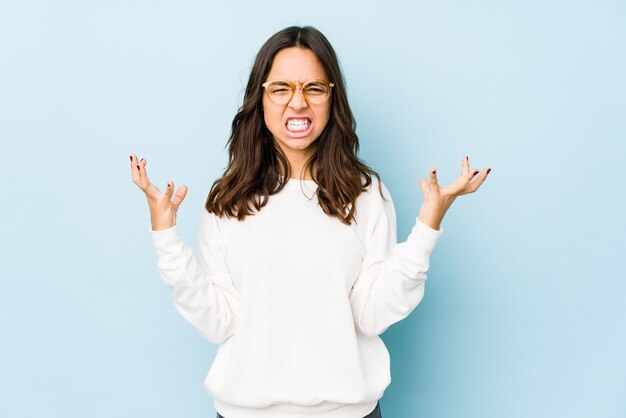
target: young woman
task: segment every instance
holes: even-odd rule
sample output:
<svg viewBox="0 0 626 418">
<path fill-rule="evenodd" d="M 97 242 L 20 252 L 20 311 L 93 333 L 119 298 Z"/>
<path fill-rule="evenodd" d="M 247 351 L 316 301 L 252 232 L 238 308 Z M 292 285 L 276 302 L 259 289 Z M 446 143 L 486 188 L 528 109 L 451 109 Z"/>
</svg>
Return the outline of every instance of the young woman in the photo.
<svg viewBox="0 0 626 418">
<path fill-rule="evenodd" d="M 234 418 L 264 417 L 279 418 L 315 417 L 336 418 L 382 417 L 378 401 L 391 380 L 389 353 L 379 336 L 391 325 L 408 316 L 422 298 L 430 256 L 443 230 L 439 227 L 446 212 L 457 196 L 477 191 L 490 170 L 470 170 L 467 157 L 463 158 L 461 176 L 450 186 L 440 187 L 434 169 L 419 183 L 425 199 L 407 241 L 397 244 L 395 211 L 391 196 L 379 176 L 356 157 L 359 146 L 340 68 L 334 50 L 322 33 L 311 27 L 289 27 L 276 33 L 261 47 L 251 71 L 243 104 L 233 120 L 229 146 L 229 163 L 222 177 L 214 182 L 201 213 L 196 249 L 185 246 L 176 230 L 176 213 L 188 190 L 182 185 L 174 195 L 174 184 L 170 180 L 164 193 L 151 183 L 146 172 L 147 160 L 131 155 L 132 179 L 147 196 L 151 215 L 151 233 L 158 257 L 157 265 L 164 282 L 172 288 L 174 303 L 181 314 L 208 340 L 220 345 L 205 382 L 205 389 L 212 395 L 219 417 Z"/>
</svg>

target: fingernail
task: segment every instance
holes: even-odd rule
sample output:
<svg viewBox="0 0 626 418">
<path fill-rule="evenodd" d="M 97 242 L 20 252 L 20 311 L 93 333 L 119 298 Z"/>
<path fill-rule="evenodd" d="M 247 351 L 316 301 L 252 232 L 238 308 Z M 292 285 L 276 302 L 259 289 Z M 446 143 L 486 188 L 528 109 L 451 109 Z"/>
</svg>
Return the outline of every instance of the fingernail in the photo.
<svg viewBox="0 0 626 418">
<path fill-rule="evenodd" d="M 140 162 L 144 160 L 144 159 L 143 157 L 140 161 Z"/>
<path fill-rule="evenodd" d="M 479 174 L 479 171 L 475 171 L 473 174 L 474 177 L 478 172 Z"/>
<path fill-rule="evenodd" d="M 132 162 L 132 154 L 130 157 L 130 161 Z"/>
<path fill-rule="evenodd" d="M 487 171 L 487 175 L 491 170 L 491 169 L 490 167 Z"/>
<path fill-rule="evenodd" d="M 436 170 L 434 170 L 433 169 L 432 174 L 436 174 Z"/>
<path fill-rule="evenodd" d="M 138 170 L 140 170 L 140 166 L 138 164 L 137 166 Z"/>
</svg>

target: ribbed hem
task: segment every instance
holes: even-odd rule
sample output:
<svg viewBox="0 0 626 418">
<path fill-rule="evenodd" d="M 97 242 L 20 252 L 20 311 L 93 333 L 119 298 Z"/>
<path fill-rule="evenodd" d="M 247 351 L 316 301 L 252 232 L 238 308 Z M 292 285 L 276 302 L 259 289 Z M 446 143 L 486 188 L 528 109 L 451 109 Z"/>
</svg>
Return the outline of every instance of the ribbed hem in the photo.
<svg viewBox="0 0 626 418">
<path fill-rule="evenodd" d="M 328 418 L 355 418 L 364 417 L 371 413 L 376 407 L 378 401 L 369 402 L 361 404 L 342 404 L 326 402 L 313 406 L 304 406 L 289 404 L 279 404 L 261 408 L 249 408 L 230 404 L 214 399 L 215 408 L 220 414 L 226 418 L 301 418 L 305 417 Z"/>
</svg>

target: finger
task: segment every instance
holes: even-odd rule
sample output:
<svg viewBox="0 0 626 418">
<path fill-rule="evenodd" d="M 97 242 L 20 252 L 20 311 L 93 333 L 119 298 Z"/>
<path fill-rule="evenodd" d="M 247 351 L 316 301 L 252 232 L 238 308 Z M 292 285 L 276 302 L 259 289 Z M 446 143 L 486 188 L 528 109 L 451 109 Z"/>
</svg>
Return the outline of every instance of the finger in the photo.
<svg viewBox="0 0 626 418">
<path fill-rule="evenodd" d="M 138 185 L 142 184 L 141 183 L 141 177 L 139 174 L 137 156 L 131 153 L 130 158 L 130 165 L 132 178 L 134 182 Z"/>
<path fill-rule="evenodd" d="M 428 200 L 430 194 L 430 190 L 428 181 L 426 179 L 422 179 L 419 181 L 419 185 L 421 189 L 424 196 L 424 201 Z"/>
<path fill-rule="evenodd" d="M 470 169 L 468 157 L 465 157 L 468 159 L 464 163 L 462 173 L 458 180 L 458 186 L 461 188 L 465 188 L 470 182 L 479 172 L 476 168 Z M 455 181 L 455 186 L 457 183 Z"/>
<path fill-rule="evenodd" d="M 429 184 L 431 188 L 431 191 L 438 191 L 439 186 L 436 173 L 436 169 L 434 168 L 432 168 L 430 172 L 429 180 Z"/>
<path fill-rule="evenodd" d="M 491 171 L 490 167 L 489 169 L 485 169 L 476 176 L 466 189 L 466 193 L 472 193 L 476 191 L 485 180 L 487 176 L 487 174 Z"/>
<path fill-rule="evenodd" d="M 136 155 L 132 154 L 130 156 L 130 162 L 131 168 L 134 168 L 137 164 L 138 160 Z"/>
<path fill-rule="evenodd" d="M 172 202 L 172 206 L 175 211 L 177 211 L 180 205 L 184 199 L 186 195 L 188 190 L 187 186 L 184 185 L 180 187 L 176 193 Z"/>
<path fill-rule="evenodd" d="M 469 171 L 469 161 L 468 156 L 466 156 L 462 159 L 462 163 L 461 176 L 466 176 Z"/>
<path fill-rule="evenodd" d="M 169 202 L 172 200 L 173 191 L 174 189 L 174 182 L 172 181 L 168 181 L 164 195 L 164 199 Z"/>
<path fill-rule="evenodd" d="M 148 160 L 142 159 L 135 164 L 135 168 L 137 173 L 138 173 L 139 178 L 141 187 L 145 188 L 149 187 L 151 183 L 147 174 L 147 170 L 145 168 L 147 161 Z"/>
</svg>

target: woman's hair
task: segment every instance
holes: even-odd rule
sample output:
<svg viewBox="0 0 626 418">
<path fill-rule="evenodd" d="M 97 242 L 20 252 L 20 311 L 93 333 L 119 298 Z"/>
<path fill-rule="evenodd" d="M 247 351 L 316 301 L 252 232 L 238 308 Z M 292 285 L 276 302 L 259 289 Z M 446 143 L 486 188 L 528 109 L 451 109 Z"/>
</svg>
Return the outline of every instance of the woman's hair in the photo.
<svg viewBox="0 0 626 418">
<path fill-rule="evenodd" d="M 256 56 L 247 85 L 243 102 L 232 122 L 230 137 L 228 141 L 229 161 L 223 176 L 213 183 L 205 204 L 206 210 L 220 216 L 236 217 L 241 220 L 266 205 L 270 195 L 280 192 L 290 177 L 290 167 L 288 159 L 264 123 L 262 98 L 264 93 L 262 84 L 270 71 L 274 58 L 278 52 L 285 48 L 298 47 L 311 50 L 317 57 L 329 79 L 334 85 L 330 100 L 330 115 L 326 127 L 317 139 L 317 149 L 304 165 L 304 173 L 309 167 L 317 186 L 317 200 L 324 212 L 330 216 L 335 216 L 343 223 L 349 225 L 355 216 L 356 198 L 372 184 L 371 174 L 378 178 L 380 195 L 384 198 L 380 183 L 380 176 L 358 158 L 359 143 L 355 130 L 356 125 L 348 102 L 344 80 L 335 51 L 322 33 L 311 26 L 292 26 L 279 31 L 267 40 Z"/>
</svg>

